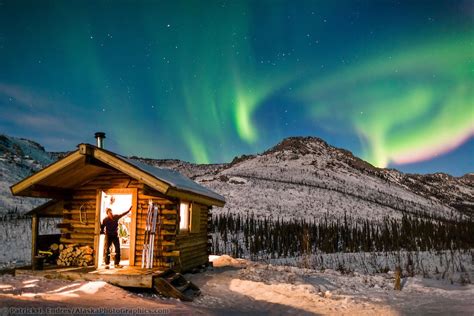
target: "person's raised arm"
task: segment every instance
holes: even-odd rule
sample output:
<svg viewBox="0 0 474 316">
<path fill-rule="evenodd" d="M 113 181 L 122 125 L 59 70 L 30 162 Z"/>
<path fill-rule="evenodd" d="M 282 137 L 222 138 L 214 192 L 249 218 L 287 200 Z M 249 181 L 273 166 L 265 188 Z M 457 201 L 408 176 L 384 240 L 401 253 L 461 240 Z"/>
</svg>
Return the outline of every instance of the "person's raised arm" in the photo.
<svg viewBox="0 0 474 316">
<path fill-rule="evenodd" d="M 124 216 L 132 210 L 132 204 L 129 209 L 123 213 L 119 215 L 119 219 L 120 218 Z"/>
</svg>

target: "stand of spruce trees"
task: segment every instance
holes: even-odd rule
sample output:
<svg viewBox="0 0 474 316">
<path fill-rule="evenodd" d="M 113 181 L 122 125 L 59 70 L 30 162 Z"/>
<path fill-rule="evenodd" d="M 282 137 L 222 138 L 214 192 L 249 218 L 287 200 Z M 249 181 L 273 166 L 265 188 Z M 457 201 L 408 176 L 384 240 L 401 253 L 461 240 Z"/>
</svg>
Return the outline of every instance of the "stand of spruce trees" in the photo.
<svg viewBox="0 0 474 316">
<path fill-rule="evenodd" d="M 229 254 L 235 257 L 247 257 L 251 259 L 268 258 L 284 258 L 319 252 L 329 253 L 342 252 L 373 252 L 406 250 L 408 251 L 447 250 L 469 249 L 474 248 L 474 221 L 470 219 L 454 219 L 450 220 L 432 217 L 417 217 L 406 213 L 400 220 L 386 218 L 378 222 L 366 220 L 355 220 L 347 215 L 339 219 L 325 217 L 311 221 L 299 220 L 283 221 L 282 219 L 258 218 L 253 215 L 228 214 L 213 215 L 211 223 L 212 243 L 211 251 L 215 254 Z"/>
</svg>

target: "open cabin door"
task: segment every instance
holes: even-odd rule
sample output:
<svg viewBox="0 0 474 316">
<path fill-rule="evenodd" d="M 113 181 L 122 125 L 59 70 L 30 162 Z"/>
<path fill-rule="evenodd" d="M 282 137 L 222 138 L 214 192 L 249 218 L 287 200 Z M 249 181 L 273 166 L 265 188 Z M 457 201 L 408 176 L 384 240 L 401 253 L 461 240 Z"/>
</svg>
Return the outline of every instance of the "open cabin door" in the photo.
<svg viewBox="0 0 474 316">
<path fill-rule="evenodd" d="M 125 266 L 134 265 L 135 258 L 136 226 L 137 189 L 109 189 L 107 190 L 97 190 L 97 201 L 96 218 L 100 219 L 96 224 L 94 243 L 95 255 L 95 267 L 100 268 L 104 263 L 104 257 L 105 235 L 100 235 L 100 225 L 107 215 L 106 209 L 111 208 L 114 215 L 118 215 L 127 211 L 131 204 L 132 208 L 130 213 L 122 217 L 119 221 L 118 233 L 119 237 L 121 252 L 121 259 L 120 264 Z M 111 259 L 111 263 L 115 262 Z"/>
</svg>

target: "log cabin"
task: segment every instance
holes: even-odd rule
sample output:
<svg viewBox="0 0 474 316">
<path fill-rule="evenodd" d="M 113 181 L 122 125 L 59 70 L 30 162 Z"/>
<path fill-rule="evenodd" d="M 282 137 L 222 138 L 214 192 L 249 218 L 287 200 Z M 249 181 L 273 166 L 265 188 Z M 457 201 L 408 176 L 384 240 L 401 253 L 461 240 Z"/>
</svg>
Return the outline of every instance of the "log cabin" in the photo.
<svg viewBox="0 0 474 316">
<path fill-rule="evenodd" d="M 174 170 L 159 168 L 114 153 L 103 148 L 104 133 L 96 133 L 97 145 L 79 144 L 77 150 L 34 174 L 11 186 L 12 195 L 50 199 L 49 201 L 29 212 L 32 217 L 32 263 L 38 251 L 38 221 L 44 217 L 56 217 L 61 219 L 58 226 L 60 230 L 59 243 L 66 245 L 71 244 L 91 247 L 94 252 L 93 268 L 97 271 L 103 269 L 103 250 L 104 236 L 100 234 L 100 223 L 106 217 L 105 209 L 111 208 L 114 214 L 121 214 L 131 206 L 131 212 L 121 219 L 122 236 L 119 232 L 122 257 L 120 264 L 129 267 L 128 271 L 146 270 L 143 266 L 143 252 L 150 234 L 146 232 L 150 206 L 157 211 L 152 260 L 154 269 L 164 270 L 170 268 L 180 271 L 187 271 L 208 264 L 209 246 L 208 225 L 212 206 L 223 206 L 226 200 L 220 195 L 202 186 Z"/>
</svg>

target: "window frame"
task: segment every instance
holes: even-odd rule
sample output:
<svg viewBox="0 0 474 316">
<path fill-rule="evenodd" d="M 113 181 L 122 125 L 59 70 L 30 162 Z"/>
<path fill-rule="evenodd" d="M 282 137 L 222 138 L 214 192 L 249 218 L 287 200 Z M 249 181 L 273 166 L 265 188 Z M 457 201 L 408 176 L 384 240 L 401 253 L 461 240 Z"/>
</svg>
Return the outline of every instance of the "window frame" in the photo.
<svg viewBox="0 0 474 316">
<path fill-rule="evenodd" d="M 191 209 L 192 201 L 179 200 L 179 213 L 178 232 L 180 234 L 189 234 L 190 232 L 191 211 Z M 186 227 L 182 227 L 182 221 L 183 217 L 182 212 L 182 205 L 186 205 L 187 203 L 187 210 L 186 214 L 187 218 Z"/>
</svg>

